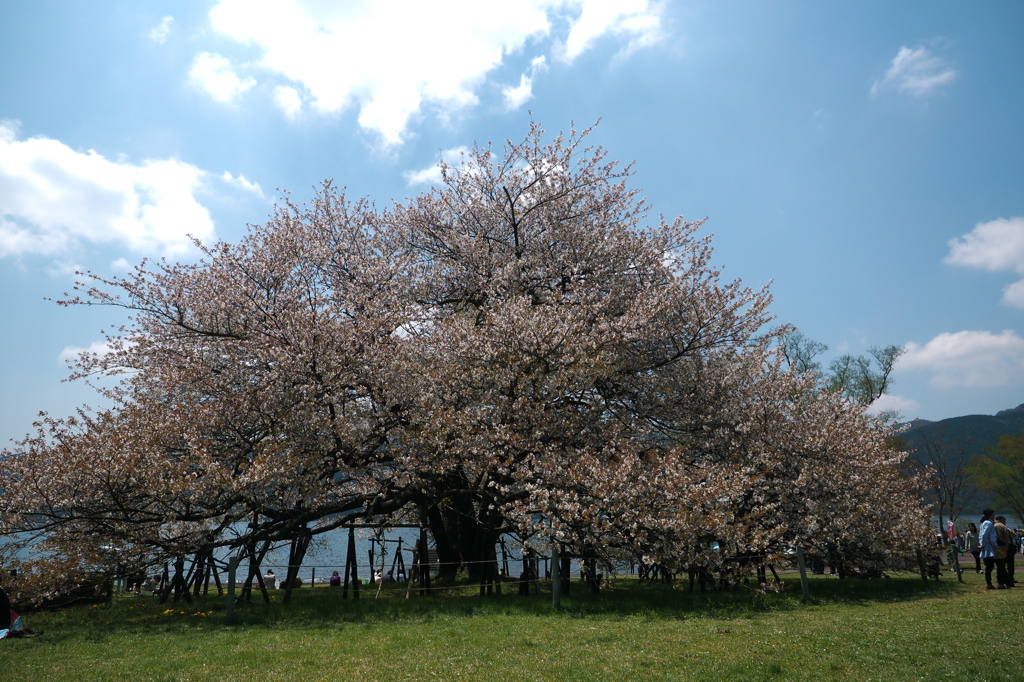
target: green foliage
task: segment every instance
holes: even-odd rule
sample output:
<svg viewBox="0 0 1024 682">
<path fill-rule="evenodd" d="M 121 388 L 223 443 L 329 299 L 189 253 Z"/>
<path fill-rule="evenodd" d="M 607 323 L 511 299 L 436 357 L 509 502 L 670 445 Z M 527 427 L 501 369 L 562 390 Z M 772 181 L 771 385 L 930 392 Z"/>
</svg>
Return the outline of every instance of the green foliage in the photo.
<svg viewBox="0 0 1024 682">
<path fill-rule="evenodd" d="M 868 406 L 883 395 L 891 384 L 890 376 L 896 361 L 906 351 L 902 346 L 871 347 L 866 355 L 843 354 L 832 361 L 827 372 L 822 373 L 822 365 L 816 358 L 829 349 L 829 345 L 810 339 L 798 330 L 792 330 L 782 337 L 781 350 L 790 368 L 797 374 L 812 372 L 820 374 L 825 387 L 842 394 L 847 398 L 864 406 Z"/>
<path fill-rule="evenodd" d="M 822 367 L 820 362 L 816 359 L 818 355 L 828 350 L 828 345 L 811 339 L 798 330 L 794 330 L 784 336 L 781 348 L 788 364 L 796 373 L 803 374 L 809 372 L 820 372 Z"/>
<path fill-rule="evenodd" d="M 829 387 L 862 405 L 867 406 L 882 396 L 891 384 L 890 375 L 897 359 L 905 352 L 903 347 L 891 345 L 884 347 L 870 347 L 868 356 L 860 355 L 856 356 L 845 354 L 834 360 L 830 365 Z"/>
<path fill-rule="evenodd" d="M 873 581 L 816 577 L 811 584 L 812 603 L 802 603 L 794 576 L 787 574 L 787 588 L 780 593 L 757 594 L 743 588 L 725 593 L 690 593 L 664 585 L 621 580 L 596 597 L 573 590 L 554 611 L 548 594 L 524 599 L 508 591 L 501 597 L 343 599 L 329 588 L 299 589 L 292 605 L 242 605 L 235 626 L 224 625 L 223 598 L 202 597 L 192 609 L 142 598 L 120 598 L 110 605 L 28 615 L 28 626 L 47 631 L 41 638 L 0 642 L 0 666 L 22 679 L 71 680 L 210 680 L 429 679 L 630 680 L 721 679 L 726 680 L 1011 679 L 1015 669 L 1006 655 L 1007 638 L 992 635 L 997 623 L 1014 623 L 1024 617 L 1024 590 L 985 592 L 982 576 L 968 575 L 966 586 L 947 580 L 925 583 L 913 575 Z"/>
<path fill-rule="evenodd" d="M 969 467 L 969 471 L 977 487 L 995 493 L 995 506 L 1011 508 L 1018 518 L 1024 518 L 1024 435 L 1005 435 L 1000 437 L 996 446 L 985 449 L 986 454 L 975 459 Z"/>
</svg>

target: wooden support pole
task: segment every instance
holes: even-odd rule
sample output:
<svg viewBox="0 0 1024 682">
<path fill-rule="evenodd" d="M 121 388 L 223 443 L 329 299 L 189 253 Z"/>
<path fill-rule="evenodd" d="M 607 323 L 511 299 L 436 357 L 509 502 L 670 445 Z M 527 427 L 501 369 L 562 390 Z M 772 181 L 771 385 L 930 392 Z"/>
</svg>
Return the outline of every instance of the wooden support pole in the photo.
<svg viewBox="0 0 1024 682">
<path fill-rule="evenodd" d="M 375 575 L 374 571 L 375 561 L 375 552 L 373 548 L 373 538 L 370 541 L 370 547 L 368 551 L 369 567 L 369 584 L 372 585 L 375 583 Z"/>
<path fill-rule="evenodd" d="M 172 601 L 177 602 L 182 596 L 188 604 L 192 604 L 192 597 L 188 586 L 183 575 L 184 569 L 185 558 L 181 556 L 175 558 L 174 567 L 174 574 L 167 588 L 163 593 L 159 601 L 161 604 L 165 603 L 168 597 L 173 592 L 174 597 Z"/>
<path fill-rule="evenodd" d="M 354 529 L 350 527 L 349 532 L 350 537 L 347 549 L 346 561 L 345 565 L 343 583 L 343 598 L 347 599 L 349 592 L 350 573 L 353 561 L 352 555 L 354 543 Z"/>
<path fill-rule="evenodd" d="M 419 538 L 419 551 L 417 552 L 419 565 L 420 595 L 430 595 L 431 589 L 430 566 L 427 537 L 425 528 L 421 526 Z"/>
<path fill-rule="evenodd" d="M 235 584 L 238 561 L 237 556 L 230 556 L 228 563 L 228 576 L 226 614 L 226 623 L 230 625 L 234 622 L 235 592 Z"/>
<path fill-rule="evenodd" d="M 571 574 L 572 558 L 564 554 L 566 554 L 564 545 L 560 547 L 560 560 L 561 564 L 560 568 L 561 584 L 561 592 L 569 595 L 571 587 Z"/>
<path fill-rule="evenodd" d="M 552 591 L 552 605 L 557 608 L 560 604 L 561 594 L 561 582 L 560 569 L 559 550 L 557 542 L 552 544 L 551 567 Z"/>
<path fill-rule="evenodd" d="M 358 599 L 360 586 L 358 572 L 356 548 L 354 528 L 350 527 L 349 531 L 346 572 L 346 597 L 347 595 L 347 579 L 351 571 L 353 593 L 353 599 Z"/>
<path fill-rule="evenodd" d="M 390 572 L 397 582 L 399 579 L 401 575 L 403 580 L 407 579 L 402 551 L 403 537 L 398 537 L 398 547 L 392 562 Z"/>
<path fill-rule="evenodd" d="M 806 569 L 806 566 L 802 544 L 798 543 L 796 549 L 797 561 L 801 579 L 802 593 L 804 601 L 809 600 L 809 586 Z"/>
<path fill-rule="evenodd" d="M 192 590 L 197 597 L 200 594 L 201 582 L 203 575 L 204 552 L 200 551 L 195 554 L 190 574 L 186 578 L 186 585 L 187 589 Z"/>
<path fill-rule="evenodd" d="M 927 582 L 928 580 L 927 569 L 925 557 L 922 549 L 918 546 L 916 549 L 916 554 L 919 566 L 921 576 L 923 581 Z"/>
</svg>

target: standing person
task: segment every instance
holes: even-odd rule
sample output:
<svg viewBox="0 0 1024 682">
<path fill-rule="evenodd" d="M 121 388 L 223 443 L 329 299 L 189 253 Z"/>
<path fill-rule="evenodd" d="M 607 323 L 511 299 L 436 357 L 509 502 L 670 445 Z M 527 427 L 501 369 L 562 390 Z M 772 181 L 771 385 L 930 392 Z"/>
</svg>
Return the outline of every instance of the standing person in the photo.
<svg viewBox="0 0 1024 682">
<path fill-rule="evenodd" d="M 1004 553 L 1004 578 L 1001 582 L 1006 586 L 1011 588 L 1015 585 L 1014 574 L 1014 557 L 1016 550 L 1015 534 L 1005 525 L 1006 519 L 1004 516 L 997 516 L 994 525 L 997 535 L 997 540 Z"/>
<path fill-rule="evenodd" d="M 968 524 L 968 529 L 964 536 L 965 549 L 971 553 L 975 560 L 976 564 L 976 573 L 981 575 L 982 571 L 980 555 L 979 534 L 977 526 L 972 522 Z"/>
<path fill-rule="evenodd" d="M 980 554 L 985 566 L 985 578 L 987 589 L 997 589 L 992 582 L 992 571 L 996 564 L 997 538 L 993 520 L 994 510 L 990 509 L 985 509 L 982 516 L 979 537 Z M 1001 562 L 1002 571 L 1005 571 L 1005 566 Z M 1005 589 L 1001 583 L 998 588 Z"/>
<path fill-rule="evenodd" d="M 1015 529 L 1014 534 L 1015 550 L 1015 554 L 1024 552 L 1024 530 L 1020 529 Z M 1017 584 L 1014 575 L 1011 573 L 1010 577 L 1013 585 Z"/>
</svg>

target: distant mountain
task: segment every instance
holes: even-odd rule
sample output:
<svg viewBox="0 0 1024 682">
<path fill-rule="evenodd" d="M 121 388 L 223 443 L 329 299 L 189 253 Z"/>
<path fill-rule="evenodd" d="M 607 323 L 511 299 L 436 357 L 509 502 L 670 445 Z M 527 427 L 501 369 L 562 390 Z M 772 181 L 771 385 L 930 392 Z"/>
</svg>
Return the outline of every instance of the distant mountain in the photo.
<svg viewBox="0 0 1024 682">
<path fill-rule="evenodd" d="M 906 424 L 907 428 L 900 435 L 907 449 L 915 448 L 922 459 L 938 457 L 954 467 L 957 461 L 969 462 L 995 444 L 1002 435 L 1024 435 L 1024 403 L 1014 408 L 1001 411 L 994 415 L 970 415 L 935 421 L 916 419 Z M 971 511 L 991 504 L 992 498 L 990 494 L 965 486 L 965 493 L 974 493 Z"/>
<path fill-rule="evenodd" d="M 980 454 L 984 447 L 995 445 L 1001 435 L 1024 435 L 1024 403 L 1014 408 L 1001 411 L 994 415 L 970 415 L 950 418 L 938 421 L 931 421 L 918 419 L 908 423 L 909 428 L 900 435 L 910 444 L 918 447 L 926 445 L 929 440 L 940 443 L 947 449 L 961 450 L 970 455 Z"/>
</svg>

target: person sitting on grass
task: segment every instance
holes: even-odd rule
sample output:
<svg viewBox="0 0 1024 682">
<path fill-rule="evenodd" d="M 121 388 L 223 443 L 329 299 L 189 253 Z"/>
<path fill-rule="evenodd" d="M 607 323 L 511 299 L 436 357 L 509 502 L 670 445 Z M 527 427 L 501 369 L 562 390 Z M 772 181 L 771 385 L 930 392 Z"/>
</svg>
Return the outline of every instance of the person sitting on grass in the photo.
<svg viewBox="0 0 1024 682">
<path fill-rule="evenodd" d="M 33 637 L 42 634 L 42 632 L 33 631 L 24 626 L 22 619 L 11 607 L 9 598 L 5 591 L 0 586 L 0 639 L 22 637 Z"/>
</svg>

